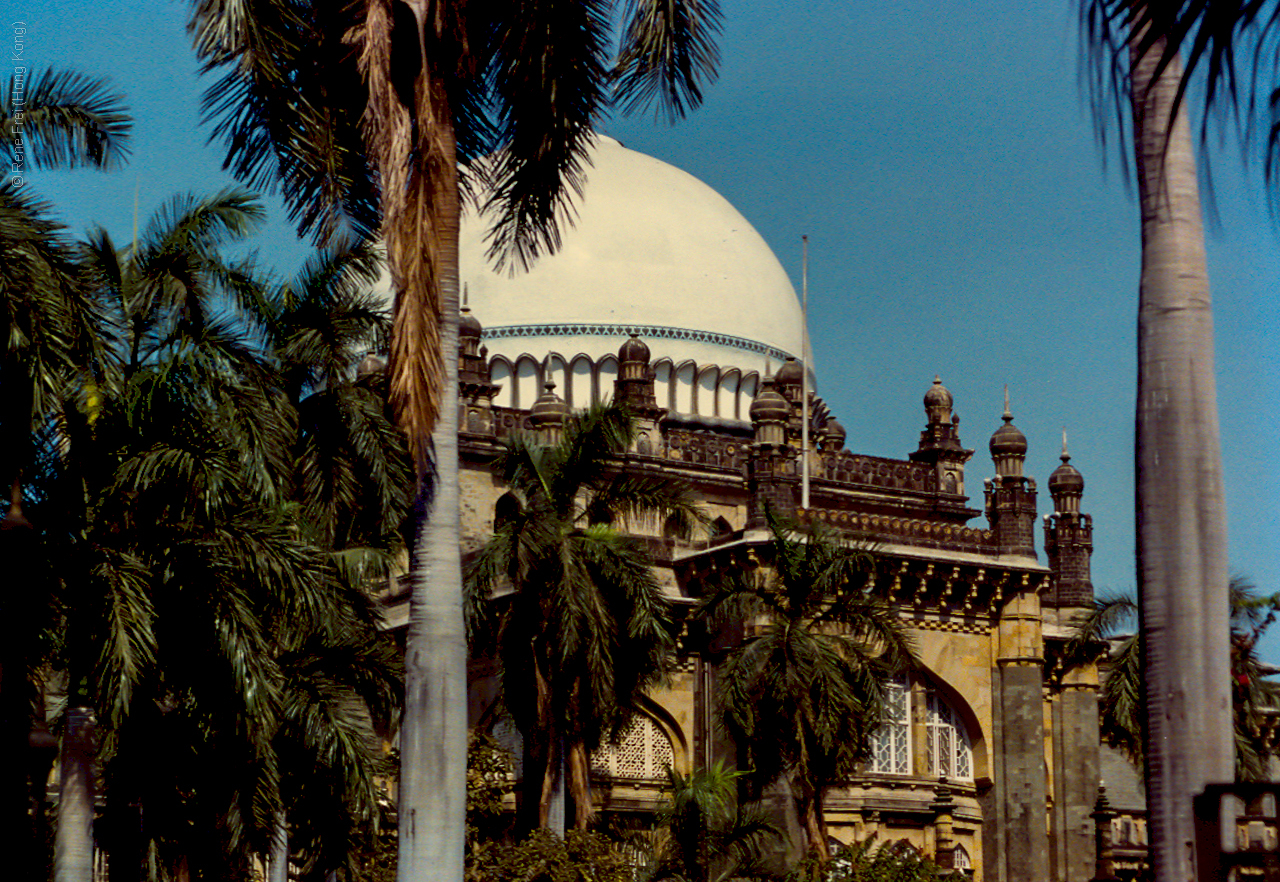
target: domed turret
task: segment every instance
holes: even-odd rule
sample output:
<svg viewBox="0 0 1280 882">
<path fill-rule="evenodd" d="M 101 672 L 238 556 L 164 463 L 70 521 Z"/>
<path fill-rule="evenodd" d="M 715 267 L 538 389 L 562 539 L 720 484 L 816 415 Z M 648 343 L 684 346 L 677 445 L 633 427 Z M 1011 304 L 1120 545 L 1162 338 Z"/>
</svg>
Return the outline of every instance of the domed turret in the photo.
<svg viewBox="0 0 1280 882">
<path fill-rule="evenodd" d="M 559 429 L 571 412 L 569 405 L 554 392 L 555 382 L 546 382 L 544 386 L 544 392 L 533 404 L 530 414 L 530 420 L 537 429 Z"/>
<path fill-rule="evenodd" d="M 1053 590 L 1043 598 L 1048 605 L 1060 607 L 1092 608 L 1094 595 L 1091 580 L 1092 518 L 1080 510 L 1085 481 L 1079 471 L 1069 463 L 1066 433 L 1064 428 L 1061 463 L 1047 481 L 1053 501 L 1053 512 L 1044 516 L 1045 548 L 1054 577 Z"/>
<path fill-rule="evenodd" d="M 923 401 L 929 424 L 933 425 L 946 423 L 951 420 L 953 397 L 949 390 L 943 386 L 939 376 L 935 375 L 933 383 L 925 395 Z"/>
<path fill-rule="evenodd" d="M 759 444 L 782 445 L 786 443 L 786 426 L 793 413 L 792 407 L 775 386 L 773 381 L 769 379 L 754 400 L 748 412 L 754 427 L 755 441 Z"/>
<path fill-rule="evenodd" d="M 835 417 L 829 417 L 826 422 L 824 428 L 824 439 L 823 444 L 824 450 L 838 452 L 844 448 L 847 437 L 847 432 L 840 422 Z"/>
<path fill-rule="evenodd" d="M 749 411 L 750 417 L 753 423 L 772 421 L 785 422 L 789 419 L 792 413 L 792 407 L 771 383 L 765 386 L 753 401 Z"/>
<path fill-rule="evenodd" d="M 989 445 L 990 452 L 996 467 L 997 476 L 1004 477 L 1022 477 L 1022 466 L 1028 447 L 1026 436 L 1013 425 L 1007 386 L 1005 392 L 1005 408 L 1002 418 L 1005 424 L 998 428 L 991 438 Z"/>
<path fill-rule="evenodd" d="M 459 325 L 459 334 L 460 338 L 480 338 L 482 334 L 482 327 L 480 322 L 472 314 L 468 306 L 462 307 Z"/>
<path fill-rule="evenodd" d="M 619 363 L 642 363 L 648 365 L 650 358 L 650 351 L 648 346 L 633 333 L 628 340 L 623 343 L 618 352 Z"/>
<path fill-rule="evenodd" d="M 795 357 L 789 355 L 776 375 L 774 379 L 775 384 L 781 386 L 802 384 L 803 379 L 803 371 L 801 366 Z"/>
<path fill-rule="evenodd" d="M 1049 477 L 1048 486 L 1057 512 L 1078 512 L 1085 484 L 1083 477 L 1079 471 L 1070 464 L 1070 456 L 1068 452 L 1066 434 L 1064 429 L 1061 463 Z"/>
</svg>

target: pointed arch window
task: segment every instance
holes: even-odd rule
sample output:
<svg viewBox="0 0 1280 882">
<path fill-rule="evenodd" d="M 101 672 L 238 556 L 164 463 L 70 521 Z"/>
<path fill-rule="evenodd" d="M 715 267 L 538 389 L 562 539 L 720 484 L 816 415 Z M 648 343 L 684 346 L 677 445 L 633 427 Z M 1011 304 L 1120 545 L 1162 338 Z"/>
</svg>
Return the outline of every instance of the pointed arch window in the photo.
<svg viewBox="0 0 1280 882">
<path fill-rule="evenodd" d="M 931 776 L 962 780 L 973 779 L 972 751 L 969 736 L 962 718 L 935 689 L 929 688 L 928 693 L 928 711 L 927 716 L 928 738 L 928 771 Z"/>
</svg>

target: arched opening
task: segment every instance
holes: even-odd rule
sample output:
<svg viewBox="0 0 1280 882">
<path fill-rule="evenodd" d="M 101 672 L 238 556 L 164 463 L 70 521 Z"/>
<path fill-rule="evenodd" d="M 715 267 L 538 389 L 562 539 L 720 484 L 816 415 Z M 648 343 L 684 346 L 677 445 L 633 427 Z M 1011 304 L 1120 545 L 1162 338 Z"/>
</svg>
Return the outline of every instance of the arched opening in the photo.
<svg viewBox="0 0 1280 882">
<path fill-rule="evenodd" d="M 739 416 L 738 399 L 739 387 L 741 383 L 740 372 L 736 369 L 730 369 L 721 376 L 717 396 L 717 413 L 721 418 L 737 420 L 742 418 Z"/>
<path fill-rule="evenodd" d="M 674 390 L 674 409 L 677 413 L 688 414 L 695 414 L 694 393 L 696 366 L 691 362 L 684 362 L 676 369 L 673 382 Z"/>
<path fill-rule="evenodd" d="M 586 355 L 580 354 L 573 359 L 565 399 L 573 409 L 584 409 L 596 401 L 596 393 L 593 387 L 595 380 L 592 362 Z"/>
<path fill-rule="evenodd" d="M 675 750 L 669 737 L 652 717 L 644 713 L 635 713 L 616 741 L 603 744 L 591 755 L 591 771 L 593 776 L 616 781 L 664 781 L 667 776 L 667 770 L 676 766 Z"/>
<path fill-rule="evenodd" d="M 918 675 L 916 679 L 922 684 L 925 703 L 924 771 L 928 776 L 961 781 L 974 780 L 974 763 L 972 742 L 962 714 L 957 710 L 948 696 L 926 677 Z M 884 718 L 872 737 L 872 751 L 868 771 L 875 774 L 911 774 L 913 769 L 913 751 L 919 743 L 912 737 L 911 680 L 904 674 L 886 684 Z"/>
<path fill-rule="evenodd" d="M 527 409 L 531 408 L 541 392 L 539 379 L 541 372 L 538 362 L 529 355 L 522 355 L 516 362 L 511 406 L 515 408 Z"/>
<path fill-rule="evenodd" d="M 655 363 L 653 367 L 655 383 L 655 397 L 659 407 L 670 410 L 674 410 L 675 405 L 673 393 L 672 378 L 672 362 L 668 359 L 662 359 Z"/>
<path fill-rule="evenodd" d="M 596 386 L 595 390 L 596 400 L 602 403 L 612 400 L 619 369 L 616 357 L 612 355 L 606 355 L 600 359 L 597 369 Z"/>
<path fill-rule="evenodd" d="M 718 366 L 708 366 L 699 370 L 697 388 L 695 392 L 694 412 L 703 416 L 719 416 L 719 402 L 717 392 L 720 372 Z"/>
<path fill-rule="evenodd" d="M 514 407 L 514 388 L 512 366 L 505 358 L 495 357 L 490 364 L 490 373 L 492 382 L 500 388 L 494 399 L 494 405 L 501 407 Z"/>
</svg>

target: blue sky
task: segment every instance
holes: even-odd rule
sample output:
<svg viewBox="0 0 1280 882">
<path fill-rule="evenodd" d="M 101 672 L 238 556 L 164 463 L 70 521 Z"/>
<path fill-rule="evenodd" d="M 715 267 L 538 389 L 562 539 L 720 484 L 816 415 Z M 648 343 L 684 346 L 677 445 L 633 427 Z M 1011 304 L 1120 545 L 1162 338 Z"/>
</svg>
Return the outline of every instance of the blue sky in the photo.
<svg viewBox="0 0 1280 882">
<path fill-rule="evenodd" d="M 979 507 L 981 479 L 993 474 L 986 443 L 1000 421 L 1003 385 L 1009 384 L 1016 423 L 1030 439 L 1027 471 L 1041 482 L 1041 513 L 1048 511 L 1047 477 L 1057 464 L 1062 428 L 1087 485 L 1083 506 L 1095 519 L 1094 581 L 1099 590 L 1134 586 L 1132 464 L 1138 221 L 1135 199 L 1097 144 L 1080 84 L 1075 11 L 1070 0 L 1024 4 L 848 1 L 783 4 L 725 0 L 722 73 L 701 110 L 674 128 L 643 118 L 604 121 L 602 129 L 632 147 L 683 168 L 718 190 L 756 226 L 800 286 L 800 235 L 810 235 L 811 327 L 820 388 L 858 452 L 901 458 L 914 447 L 925 418 L 920 400 L 936 372 L 954 394 L 963 442 L 977 450 L 968 470 L 970 492 Z M 28 64 L 71 66 L 110 78 L 126 96 L 137 120 L 132 162 L 116 174 L 34 172 L 31 183 L 76 231 L 100 221 L 122 242 L 129 237 L 136 189 L 143 217 L 176 191 L 206 193 L 231 183 L 199 122 L 196 68 L 182 28 L 187 4 L 172 2 L 75 2 L 8 0 L 5 19 L 26 21 Z M 1280 421 L 1273 403 L 1280 367 L 1280 248 L 1259 172 L 1243 170 L 1230 143 L 1213 162 L 1217 219 L 1209 233 L 1210 275 L 1215 304 L 1219 391 L 1233 571 L 1248 575 L 1265 591 L 1280 591 Z M 282 269 L 297 267 L 304 255 L 277 211 L 260 244 L 265 258 Z M 1280 639 L 1272 638 L 1266 654 L 1280 662 Z"/>
</svg>

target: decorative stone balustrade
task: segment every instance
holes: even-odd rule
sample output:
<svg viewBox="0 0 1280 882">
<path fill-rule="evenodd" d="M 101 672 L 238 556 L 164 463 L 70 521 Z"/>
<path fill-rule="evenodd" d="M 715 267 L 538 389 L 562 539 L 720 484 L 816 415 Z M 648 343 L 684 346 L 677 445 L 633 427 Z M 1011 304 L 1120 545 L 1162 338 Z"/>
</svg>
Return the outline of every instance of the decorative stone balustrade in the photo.
<svg viewBox="0 0 1280 882">
<path fill-rule="evenodd" d="M 494 434 L 499 438 L 504 438 L 518 431 L 533 431 L 533 426 L 529 419 L 529 410 L 500 407 L 492 407 Z"/>
<path fill-rule="evenodd" d="M 661 456 L 666 459 L 739 471 L 745 470 L 750 443 L 742 438 L 710 432 L 678 429 L 668 429 L 664 434 Z"/>
<path fill-rule="evenodd" d="M 854 454 L 842 450 L 839 454 L 823 454 L 823 472 L 826 479 L 841 483 L 861 486 L 934 493 L 938 491 L 937 473 L 927 464 Z"/>
</svg>

